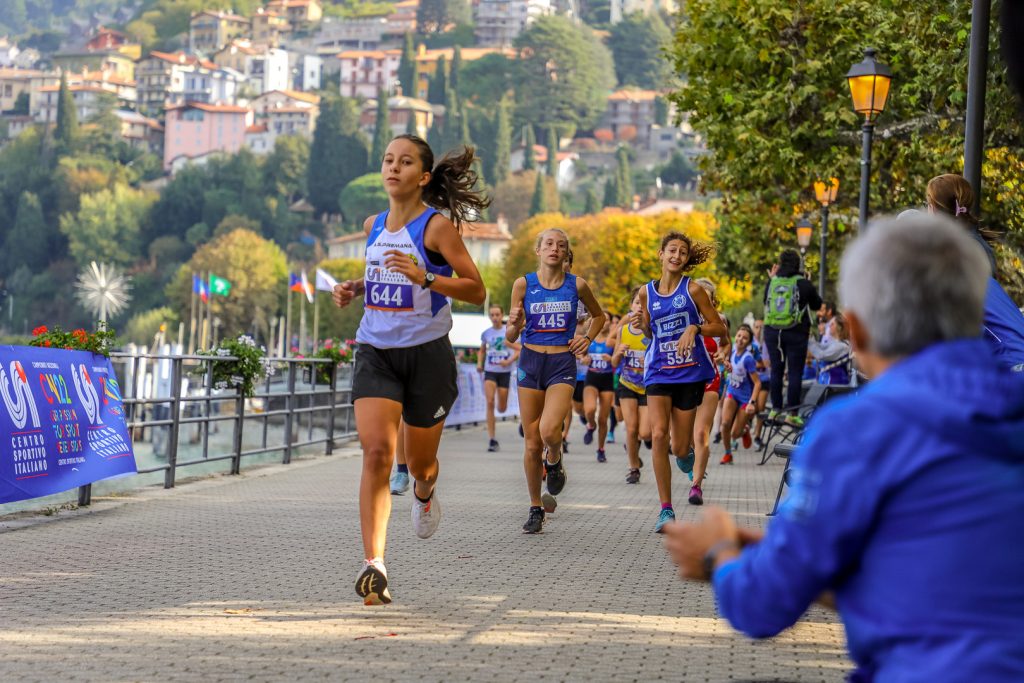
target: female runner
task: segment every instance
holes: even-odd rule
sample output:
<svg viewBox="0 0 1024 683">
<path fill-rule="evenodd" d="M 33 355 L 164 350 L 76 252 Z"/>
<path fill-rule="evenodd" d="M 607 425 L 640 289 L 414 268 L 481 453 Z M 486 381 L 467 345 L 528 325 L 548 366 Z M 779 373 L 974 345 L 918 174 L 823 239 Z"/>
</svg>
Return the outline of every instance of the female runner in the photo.
<svg viewBox="0 0 1024 683">
<path fill-rule="evenodd" d="M 519 355 L 519 345 L 506 341 L 503 323 L 504 313 L 500 305 L 494 304 L 489 307 L 489 316 L 492 326 L 481 334 L 481 344 L 478 356 L 478 371 L 484 375 L 484 386 L 486 402 L 486 422 L 489 439 L 488 452 L 495 452 L 499 450 L 499 444 L 496 438 L 496 423 L 495 408 L 502 413 L 507 409 L 511 369 Z"/>
<path fill-rule="evenodd" d="M 634 321 L 640 312 L 639 286 L 631 294 L 629 307 L 631 315 L 623 319 L 618 338 L 618 343 L 611 362 L 617 369 L 622 368 L 617 394 L 626 427 L 626 447 L 629 465 L 626 481 L 629 485 L 639 483 L 642 464 L 639 455 L 640 440 L 646 441 L 650 439 L 650 428 L 647 413 L 647 399 L 643 381 L 644 375 L 644 359 L 650 339 L 644 336 Z"/>
</svg>

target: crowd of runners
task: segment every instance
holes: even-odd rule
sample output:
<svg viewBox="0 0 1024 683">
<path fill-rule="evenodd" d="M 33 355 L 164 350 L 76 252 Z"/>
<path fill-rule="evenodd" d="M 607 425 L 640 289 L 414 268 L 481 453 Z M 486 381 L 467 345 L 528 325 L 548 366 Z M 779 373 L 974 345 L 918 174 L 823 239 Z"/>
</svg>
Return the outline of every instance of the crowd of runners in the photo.
<svg viewBox="0 0 1024 683">
<path fill-rule="evenodd" d="M 540 534 L 569 478 L 565 463 L 574 417 L 581 422 L 583 444 L 592 449 L 597 463 L 624 462 L 626 485 L 639 484 L 648 454 L 660 508 L 652 505 L 652 528 L 656 533 L 675 520 L 672 479 L 675 466 L 690 480 L 687 503 L 702 506 L 712 440 L 725 442 L 721 465 L 732 464 L 742 448 L 761 447 L 765 418 L 801 425 L 801 416 L 788 410 L 799 404 L 802 379 L 845 384 L 853 378 L 844 320 L 803 275 L 799 254 L 785 249 L 764 288 L 765 319 L 732 325 L 718 308 L 715 283 L 689 274 L 714 257 L 714 248 L 679 232 L 668 232 L 653 248 L 661 272 L 638 273 L 629 299 L 605 309 L 590 283 L 572 273 L 573 247 L 566 232 L 556 228 L 540 232 L 535 241 L 536 269 L 514 280 L 508 310 L 496 303 L 488 312 L 492 326 L 482 334 L 478 367 L 483 376 L 487 403 L 488 451 L 496 451 L 495 412 L 506 408 L 514 371 L 518 396 L 528 509 L 522 532 Z M 435 165 L 429 145 L 413 134 L 392 140 L 382 161 L 382 179 L 390 201 L 386 211 L 366 219 L 366 277 L 341 283 L 333 294 L 340 307 L 363 294 L 366 308 L 358 331 L 352 398 L 364 456 L 360 492 L 360 512 L 365 559 L 355 589 L 368 605 L 391 602 L 383 553 L 392 495 L 413 491 L 412 520 L 416 535 L 428 539 L 440 525 L 437 454 L 445 419 L 457 396 L 455 356 L 449 338 L 452 299 L 479 305 L 486 299 L 483 281 L 462 240 L 461 226 L 479 214 L 490 201 L 478 190 L 472 149 L 448 154 Z M 607 453 L 619 425 L 624 455 Z M 1017 325 L 1019 338 L 1024 339 L 1024 325 L 1002 319 L 1001 333 Z M 813 310 L 821 338 L 809 340 Z"/>
</svg>

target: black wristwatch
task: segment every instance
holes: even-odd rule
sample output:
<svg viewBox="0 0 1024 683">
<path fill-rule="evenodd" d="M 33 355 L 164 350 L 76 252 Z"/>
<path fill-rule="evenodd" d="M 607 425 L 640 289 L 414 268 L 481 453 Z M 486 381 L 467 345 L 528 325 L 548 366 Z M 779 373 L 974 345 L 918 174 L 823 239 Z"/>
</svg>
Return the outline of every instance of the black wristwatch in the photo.
<svg viewBox="0 0 1024 683">
<path fill-rule="evenodd" d="M 436 275 L 430 272 L 425 272 L 425 279 L 422 288 L 429 289 L 434 283 L 436 279 Z"/>
<path fill-rule="evenodd" d="M 707 578 L 710 579 L 713 575 L 717 558 L 722 551 L 728 550 L 732 550 L 736 551 L 740 550 L 739 544 L 731 539 L 727 539 L 716 543 L 708 550 L 703 559 L 704 570 Z"/>
</svg>

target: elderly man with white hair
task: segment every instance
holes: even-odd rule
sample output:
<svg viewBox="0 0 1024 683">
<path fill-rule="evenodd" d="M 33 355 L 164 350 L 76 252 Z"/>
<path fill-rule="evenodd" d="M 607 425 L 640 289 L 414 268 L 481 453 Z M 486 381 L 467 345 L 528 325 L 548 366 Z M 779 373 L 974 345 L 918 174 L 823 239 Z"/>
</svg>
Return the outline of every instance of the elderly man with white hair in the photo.
<svg viewBox="0 0 1024 683">
<path fill-rule="evenodd" d="M 836 608 L 845 624 L 850 654 L 857 667 L 850 681 L 1024 682 L 1024 375 L 1003 371 L 980 334 L 990 265 L 980 247 L 965 232 L 943 217 L 924 215 L 880 222 L 849 246 L 841 263 L 840 294 L 860 368 L 873 380 L 855 396 L 830 402 L 815 414 L 793 459 L 791 492 L 765 534 L 739 528 L 725 510 L 709 508 L 697 523 L 667 526 L 666 548 L 686 579 L 711 580 L 721 614 L 737 629 L 754 638 L 770 637 L 794 624 L 814 601 Z"/>
</svg>

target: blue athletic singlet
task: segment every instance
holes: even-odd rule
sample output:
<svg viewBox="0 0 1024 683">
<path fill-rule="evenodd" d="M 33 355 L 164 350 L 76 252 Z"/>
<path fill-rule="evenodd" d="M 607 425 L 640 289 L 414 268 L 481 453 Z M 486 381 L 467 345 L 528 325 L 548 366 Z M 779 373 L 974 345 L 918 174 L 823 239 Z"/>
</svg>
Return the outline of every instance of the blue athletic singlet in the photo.
<svg viewBox="0 0 1024 683">
<path fill-rule="evenodd" d="M 512 349 L 506 345 L 505 328 L 503 327 L 496 329 L 492 327 L 484 331 L 481 336 L 481 340 L 485 348 L 485 371 L 495 373 L 511 373 L 511 367 L 499 364 L 512 357 Z"/>
<path fill-rule="evenodd" d="M 567 346 L 575 334 L 577 323 L 577 313 L 579 301 L 575 275 L 566 273 L 563 284 L 559 288 L 551 290 L 545 288 L 540 284 L 535 271 L 525 275 L 526 289 L 523 304 L 526 317 L 526 323 L 522 336 L 522 342 L 542 346 Z"/>
<path fill-rule="evenodd" d="M 376 216 L 367 240 L 365 255 L 365 311 L 356 335 L 357 342 L 369 344 L 378 348 L 407 348 L 433 341 L 448 334 L 452 326 L 451 311 L 448 298 L 411 282 L 405 275 L 388 270 L 384 265 L 387 250 L 397 250 L 410 255 L 429 272 L 450 277 L 454 270 L 449 266 L 436 266 L 427 259 L 424 243 L 424 235 L 427 224 L 436 211 L 428 207 L 415 219 L 394 233 L 385 228 L 388 210 Z"/>
<path fill-rule="evenodd" d="M 590 344 L 588 351 L 590 358 L 589 372 L 600 374 L 609 374 L 614 372 L 611 362 L 610 357 L 614 352 L 614 347 L 606 343 L 594 341 Z M 603 358 L 604 355 L 610 356 L 608 358 Z"/>
<path fill-rule="evenodd" d="M 732 369 L 728 381 L 729 387 L 728 391 L 741 405 L 750 402 L 754 387 L 752 377 L 756 372 L 756 362 L 749 346 L 741 355 L 735 349 L 731 355 L 731 363 Z"/>
<path fill-rule="evenodd" d="M 683 277 L 676 289 L 667 296 L 659 295 L 655 280 L 647 284 L 647 310 L 650 317 L 652 340 L 647 350 L 644 382 L 646 386 L 664 383 L 686 383 L 707 382 L 715 376 L 713 362 L 703 342 L 702 335 L 697 334 L 693 348 L 684 356 L 679 355 L 676 344 L 687 327 L 692 324 L 703 324 L 703 319 L 688 292 L 690 277 Z"/>
<path fill-rule="evenodd" d="M 578 359 L 576 361 L 577 372 L 576 376 L 577 382 L 584 382 L 588 371 L 588 366 L 584 363 Z"/>
</svg>

